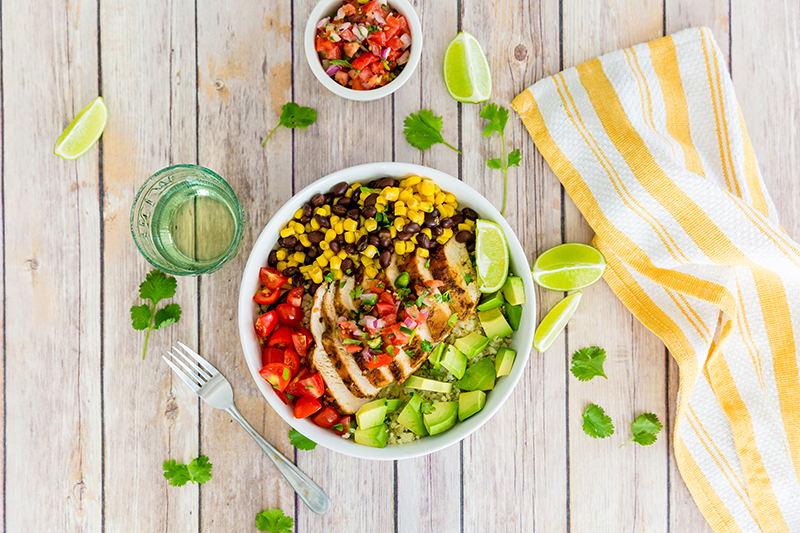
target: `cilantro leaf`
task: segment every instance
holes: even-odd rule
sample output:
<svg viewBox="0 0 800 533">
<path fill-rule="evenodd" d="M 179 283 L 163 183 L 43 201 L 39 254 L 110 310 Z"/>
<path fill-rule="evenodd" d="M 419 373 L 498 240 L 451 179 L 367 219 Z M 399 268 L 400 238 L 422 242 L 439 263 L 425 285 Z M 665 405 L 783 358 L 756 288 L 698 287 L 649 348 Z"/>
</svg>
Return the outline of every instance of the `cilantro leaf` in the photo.
<svg viewBox="0 0 800 533">
<path fill-rule="evenodd" d="M 464 277 L 465 283 L 467 284 L 471 283 L 473 278 L 472 277 L 470 274 L 466 274 Z"/>
<path fill-rule="evenodd" d="M 294 519 L 286 516 L 281 509 L 273 509 L 259 512 L 256 516 L 256 526 L 259 531 L 265 531 L 269 533 L 292 533 L 292 529 L 294 525 Z"/>
<path fill-rule="evenodd" d="M 485 162 L 489 168 L 502 170 L 504 175 L 504 192 L 503 203 L 501 214 L 505 216 L 507 201 L 508 177 L 508 168 L 512 166 L 519 166 L 521 161 L 521 154 L 519 148 L 506 155 L 506 146 L 504 132 L 509 116 L 508 110 L 504 107 L 499 107 L 495 104 L 491 103 L 485 105 L 479 113 L 480 117 L 488 121 L 484 129 L 483 136 L 491 136 L 493 132 L 499 133 L 501 140 L 502 150 L 500 158 L 490 159 Z"/>
<path fill-rule="evenodd" d="M 308 107 L 302 107 L 293 102 L 288 102 L 282 106 L 282 113 L 280 117 L 279 122 L 268 135 L 262 145 L 265 146 L 268 140 L 277 129 L 282 126 L 288 128 L 299 128 L 304 130 L 315 122 L 317 118 L 317 113 L 315 109 Z"/>
<path fill-rule="evenodd" d="M 420 413 L 423 414 L 428 414 L 432 413 L 435 409 L 433 406 L 432 402 L 422 402 L 420 405 Z"/>
<path fill-rule="evenodd" d="M 631 442 L 636 442 L 644 447 L 655 443 L 657 439 L 657 435 L 663 427 L 656 415 L 652 413 L 645 413 L 635 418 L 631 425 L 631 429 L 633 433 L 633 437 L 627 442 L 623 446 Z"/>
<path fill-rule="evenodd" d="M 345 67 L 352 68 L 350 62 L 346 60 L 338 59 L 334 59 L 332 60 L 328 60 L 330 64 L 335 65 L 343 66 Z"/>
<path fill-rule="evenodd" d="M 607 416 L 602 408 L 594 404 L 590 404 L 587 408 L 583 415 L 583 431 L 592 438 L 605 438 L 613 435 L 614 431 L 613 423 L 611 418 Z"/>
<path fill-rule="evenodd" d="M 587 381 L 596 376 L 601 376 L 607 379 L 603 369 L 603 365 L 606 359 L 606 351 L 596 346 L 591 347 L 578 350 L 572 355 L 572 364 L 570 370 L 575 377 L 581 381 Z"/>
<path fill-rule="evenodd" d="M 191 461 L 188 465 L 172 460 L 165 461 L 162 466 L 164 471 L 163 474 L 171 486 L 183 486 L 189 481 L 200 484 L 204 484 L 212 478 L 211 470 L 213 465 L 209 461 L 209 457 L 202 455 Z"/>
<path fill-rule="evenodd" d="M 425 352 L 429 352 L 433 349 L 433 343 L 427 340 L 422 340 L 421 343 L 421 349 Z"/>
<path fill-rule="evenodd" d="M 450 327 L 454 327 L 456 323 L 458 318 L 458 314 L 457 313 L 453 313 L 449 318 L 447 323 Z"/>
<path fill-rule="evenodd" d="M 334 281 L 334 275 L 333 271 L 328 271 L 323 277 L 323 278 L 326 282 L 331 283 Z"/>
<path fill-rule="evenodd" d="M 296 430 L 292 428 L 289 433 L 290 443 L 298 449 L 303 450 L 312 450 L 316 448 L 317 444 Z"/>
<path fill-rule="evenodd" d="M 177 284 L 176 278 L 165 274 L 159 270 L 152 270 L 147 274 L 145 280 L 139 285 L 139 294 L 142 299 L 150 300 L 150 302 L 139 306 L 132 306 L 130 310 L 132 323 L 132 327 L 136 330 L 147 330 L 143 351 L 143 360 L 146 355 L 147 345 L 151 331 L 176 322 L 180 319 L 181 309 L 179 305 L 174 303 L 157 310 L 156 306 L 163 299 L 171 298 L 175 295 Z"/>
<path fill-rule="evenodd" d="M 441 132 L 443 125 L 443 120 L 441 116 L 434 115 L 433 111 L 426 109 L 421 109 L 417 114 L 413 113 L 409 114 L 404 120 L 404 134 L 409 144 L 421 150 L 425 150 L 431 147 L 435 144 L 443 144 L 460 154 L 461 152 L 453 146 L 444 141 Z"/>
</svg>

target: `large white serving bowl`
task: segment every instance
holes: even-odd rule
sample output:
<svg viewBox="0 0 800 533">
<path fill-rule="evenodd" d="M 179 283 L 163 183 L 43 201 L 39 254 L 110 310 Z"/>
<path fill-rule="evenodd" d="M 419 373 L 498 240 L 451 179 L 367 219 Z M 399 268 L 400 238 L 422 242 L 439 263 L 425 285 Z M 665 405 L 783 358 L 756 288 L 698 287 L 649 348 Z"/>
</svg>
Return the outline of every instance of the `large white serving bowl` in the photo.
<svg viewBox="0 0 800 533">
<path fill-rule="evenodd" d="M 304 33 L 304 50 L 310 68 L 315 76 L 325 88 L 337 95 L 344 98 L 357 101 L 370 101 L 385 97 L 393 93 L 403 85 L 413 74 L 420 62 L 423 41 L 421 24 L 418 15 L 408 0 L 387 0 L 388 5 L 396 10 L 408 20 L 412 42 L 409 48 L 410 54 L 408 62 L 398 77 L 385 85 L 375 89 L 360 91 L 344 87 L 325 73 L 315 47 L 316 24 L 343 5 L 343 0 L 320 0 L 311 12 Z"/>
<path fill-rule="evenodd" d="M 296 194 L 273 216 L 255 243 L 246 264 L 240 288 L 238 313 L 240 337 L 247 364 L 256 384 L 272 408 L 291 426 L 310 439 L 331 450 L 354 457 L 377 460 L 393 460 L 417 457 L 435 452 L 460 441 L 475 431 L 493 416 L 508 398 L 524 372 L 531 351 L 536 321 L 535 291 L 528 261 L 521 244 L 508 224 L 493 205 L 478 192 L 459 180 L 443 172 L 419 165 L 395 162 L 385 162 L 360 165 L 338 171 L 320 179 Z M 266 265 L 268 254 L 276 245 L 280 231 L 299 209 L 317 193 L 327 193 L 332 186 L 342 181 L 364 183 L 387 175 L 401 179 L 412 175 L 432 178 L 442 189 L 455 194 L 460 208 L 469 207 L 475 210 L 480 217 L 498 223 L 504 231 L 508 242 L 512 272 L 522 278 L 526 296 L 519 330 L 515 334 L 511 347 L 517 355 L 510 375 L 498 378 L 494 389 L 487 392 L 485 407 L 480 412 L 441 434 L 425 437 L 408 444 L 387 446 L 381 449 L 355 444 L 352 438 L 344 439 L 331 430 L 318 427 L 308 419 L 295 419 L 290 406 L 284 405 L 259 373 L 261 366 L 262 354 L 254 328 L 259 309 L 252 299 L 259 287 L 259 269 Z"/>
</svg>

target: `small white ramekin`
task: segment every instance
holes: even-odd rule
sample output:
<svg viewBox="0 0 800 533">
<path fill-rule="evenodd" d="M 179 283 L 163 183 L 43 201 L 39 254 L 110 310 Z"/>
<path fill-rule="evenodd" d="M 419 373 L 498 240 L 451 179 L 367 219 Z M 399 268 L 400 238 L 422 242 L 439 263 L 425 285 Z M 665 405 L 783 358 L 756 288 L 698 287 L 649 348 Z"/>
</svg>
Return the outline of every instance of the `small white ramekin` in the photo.
<svg viewBox="0 0 800 533">
<path fill-rule="evenodd" d="M 304 40 L 304 45 L 307 61 L 316 78 L 329 90 L 340 97 L 357 101 L 369 101 L 379 99 L 391 94 L 401 87 L 412 75 L 420 62 L 422 43 L 422 30 L 419 18 L 411 4 L 406 0 L 388 0 L 388 4 L 406 18 L 408 22 L 412 40 L 408 62 L 399 76 L 384 86 L 375 89 L 360 91 L 351 89 L 341 85 L 325 73 L 315 47 L 316 26 L 318 22 L 335 11 L 344 3 L 340 0 L 321 0 L 311 12 L 305 29 Z"/>
</svg>

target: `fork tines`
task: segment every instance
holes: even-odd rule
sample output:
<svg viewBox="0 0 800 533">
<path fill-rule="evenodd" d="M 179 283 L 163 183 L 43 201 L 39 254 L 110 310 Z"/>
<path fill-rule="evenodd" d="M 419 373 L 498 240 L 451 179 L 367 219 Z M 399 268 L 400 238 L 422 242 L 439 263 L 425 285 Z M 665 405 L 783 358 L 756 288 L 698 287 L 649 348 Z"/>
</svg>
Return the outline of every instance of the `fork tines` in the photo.
<svg viewBox="0 0 800 533">
<path fill-rule="evenodd" d="M 165 361 L 195 392 L 216 374 L 218 374 L 216 368 L 194 351 L 184 344 L 178 341 L 178 345 L 191 356 L 188 356 L 176 346 L 172 348 L 174 352 L 170 351 L 167 352 L 172 359 L 162 356 Z M 178 363 L 184 370 L 182 370 L 174 363 Z"/>
</svg>

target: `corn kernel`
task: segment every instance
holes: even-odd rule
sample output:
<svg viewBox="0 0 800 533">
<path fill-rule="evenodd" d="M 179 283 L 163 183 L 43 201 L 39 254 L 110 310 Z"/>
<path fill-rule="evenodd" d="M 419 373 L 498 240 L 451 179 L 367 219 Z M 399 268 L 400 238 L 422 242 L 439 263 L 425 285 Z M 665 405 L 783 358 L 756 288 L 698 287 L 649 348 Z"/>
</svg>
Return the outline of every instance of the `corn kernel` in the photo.
<svg viewBox="0 0 800 533">
<path fill-rule="evenodd" d="M 334 232 L 335 230 L 336 234 L 342 234 L 344 231 L 344 222 L 340 221 L 333 225 Z"/>
<path fill-rule="evenodd" d="M 328 229 L 325 233 L 325 241 L 331 242 L 332 241 L 336 238 L 336 234 L 335 230 L 331 229 Z"/>
<path fill-rule="evenodd" d="M 359 255 L 360 259 L 362 265 L 366 267 L 374 265 L 374 260 L 371 258 L 361 255 L 360 256 Z"/>
<path fill-rule="evenodd" d="M 421 230 L 421 233 L 425 234 L 430 238 L 432 237 L 432 233 L 431 229 L 426 227 Z"/>
<path fill-rule="evenodd" d="M 373 231 L 377 229 L 378 225 L 377 221 L 373 218 L 370 218 L 364 221 L 364 228 L 369 232 Z"/>
<path fill-rule="evenodd" d="M 416 210 L 419 208 L 420 202 L 419 198 L 416 196 L 412 196 L 411 198 L 406 201 L 406 204 L 410 212 L 412 210 Z"/>
<path fill-rule="evenodd" d="M 311 233 L 311 232 L 315 230 L 313 229 L 310 223 L 306 223 L 304 227 L 306 233 Z"/>
<path fill-rule="evenodd" d="M 399 187 L 385 187 L 382 194 L 388 201 L 397 201 L 400 191 Z"/>
<path fill-rule="evenodd" d="M 398 197 L 398 201 L 401 201 L 406 202 L 409 200 L 413 197 L 413 191 L 410 187 L 405 187 L 400 193 Z"/>
<path fill-rule="evenodd" d="M 324 216 L 330 216 L 331 214 L 331 205 L 327 204 L 323 206 L 322 207 L 322 208 L 324 212 Z"/>
<path fill-rule="evenodd" d="M 365 269 L 365 275 L 369 278 L 374 278 L 378 275 L 379 271 L 375 268 L 370 266 Z"/>
<path fill-rule="evenodd" d="M 329 259 L 335 256 L 336 254 L 330 248 L 328 249 L 323 251 L 322 256 L 323 256 L 327 259 Z"/>
<path fill-rule="evenodd" d="M 299 208 L 294 214 L 294 218 L 296 219 L 300 219 L 304 214 L 302 208 Z"/>
<path fill-rule="evenodd" d="M 295 231 L 293 227 L 288 227 L 287 225 L 287 227 L 281 230 L 280 233 L 281 237 L 284 238 L 291 236 L 295 234 Z"/>
<path fill-rule="evenodd" d="M 354 243 L 355 241 L 355 237 L 353 233 L 354 232 L 345 232 L 344 234 L 345 242 L 349 244 Z"/>
<path fill-rule="evenodd" d="M 305 260 L 305 253 L 301 252 L 295 252 L 292 257 L 293 259 L 299 263 L 303 263 Z"/>
<path fill-rule="evenodd" d="M 443 204 L 438 207 L 438 208 L 440 212 L 440 216 L 441 218 L 445 218 L 452 217 L 454 214 L 454 210 L 452 207 Z"/>
<path fill-rule="evenodd" d="M 302 273 L 305 273 L 310 271 L 313 267 L 313 265 L 304 265 L 299 267 L 299 271 Z"/>
<path fill-rule="evenodd" d="M 354 188 L 350 188 L 345 192 L 345 196 L 349 198 L 352 197 L 353 191 L 354 193 Z"/>
<path fill-rule="evenodd" d="M 331 269 L 335 271 L 340 269 L 341 268 L 342 260 L 336 255 L 335 255 L 329 259 L 329 264 L 331 268 Z"/>
<path fill-rule="evenodd" d="M 319 245 L 320 249 L 324 250 L 328 250 L 330 248 L 330 244 L 326 241 L 324 240 L 319 243 Z"/>
<path fill-rule="evenodd" d="M 461 231 L 470 231 L 472 227 L 465 223 L 462 223 L 458 225 L 458 230 Z"/>
<path fill-rule="evenodd" d="M 419 255 L 421 257 L 425 258 L 429 257 L 429 252 L 427 249 L 421 248 L 417 248 L 417 255 Z"/>
<path fill-rule="evenodd" d="M 418 187 L 419 192 L 424 195 L 430 195 L 434 193 L 434 189 L 435 185 L 432 180 L 426 178 L 422 180 Z"/>
<path fill-rule="evenodd" d="M 390 238 L 392 239 L 396 238 L 397 233 L 397 229 L 393 226 L 390 226 L 389 228 L 390 234 Z"/>
<path fill-rule="evenodd" d="M 311 228 L 315 231 L 320 229 L 321 227 L 319 223 L 316 219 L 317 218 L 312 218 L 310 222 Z"/>
<path fill-rule="evenodd" d="M 405 226 L 406 221 L 405 219 L 401 217 L 396 217 L 393 223 L 393 227 L 398 231 L 402 231 Z"/>
<path fill-rule="evenodd" d="M 311 242 L 306 234 L 303 234 L 298 236 L 298 240 L 303 246 L 307 247 L 311 246 Z"/>
<path fill-rule="evenodd" d="M 434 203 L 438 206 L 443 204 L 445 200 L 446 194 L 442 192 L 439 192 L 435 194 Z"/>
<path fill-rule="evenodd" d="M 334 271 L 334 279 L 337 280 L 341 280 L 343 276 L 343 274 L 341 270 L 339 269 L 335 270 Z"/>
<path fill-rule="evenodd" d="M 403 186 L 410 187 L 419 184 L 422 180 L 421 176 L 414 175 L 409 177 L 405 180 L 405 185 Z"/>
<path fill-rule="evenodd" d="M 343 249 L 336 255 L 339 259 L 343 260 L 347 258 L 347 254 Z"/>
<path fill-rule="evenodd" d="M 310 271 L 311 278 L 313 282 L 317 284 L 321 284 L 323 280 L 323 275 L 321 270 L 317 269 Z"/>
<path fill-rule="evenodd" d="M 415 247 L 415 243 L 414 243 L 410 241 L 406 241 L 405 252 L 408 254 L 414 251 Z"/>
<path fill-rule="evenodd" d="M 450 193 L 446 193 L 445 198 L 445 203 L 455 203 L 456 199 L 454 194 Z"/>
<path fill-rule="evenodd" d="M 357 228 L 358 227 L 358 223 L 354 220 L 348 218 L 344 223 L 344 228 L 345 232 L 349 232 L 350 233 L 354 232 Z"/>
<path fill-rule="evenodd" d="M 304 225 L 298 222 L 299 223 L 295 223 L 295 230 L 297 235 L 300 235 L 305 233 L 305 229 Z"/>
<path fill-rule="evenodd" d="M 403 202 L 399 201 L 395 203 L 394 210 L 394 215 L 397 217 L 404 216 L 408 213 L 408 209 Z"/>
<path fill-rule="evenodd" d="M 287 268 L 288 268 L 288 263 L 285 261 L 279 261 L 276 266 L 277 270 L 282 271 Z"/>
<path fill-rule="evenodd" d="M 439 244 L 445 244 L 452 236 L 452 229 L 448 228 L 447 228 L 443 234 L 437 238 L 436 239 Z"/>
<path fill-rule="evenodd" d="M 413 242 L 415 245 L 418 241 L 417 240 L 417 235 L 419 234 L 414 234 L 408 242 Z"/>
<path fill-rule="evenodd" d="M 429 213 L 433 211 L 433 207 L 434 208 L 432 203 L 427 201 L 423 201 L 422 203 L 421 201 L 420 209 L 425 212 Z"/>
<path fill-rule="evenodd" d="M 409 211 L 408 216 L 408 217 L 411 221 L 421 225 L 422 224 L 424 223 L 424 215 L 419 211 Z"/>
<path fill-rule="evenodd" d="M 378 196 L 378 197 L 376 200 L 376 208 L 377 206 L 378 205 L 385 205 L 387 204 L 389 200 L 384 196 Z"/>
<path fill-rule="evenodd" d="M 316 262 L 319 266 L 325 268 L 328 264 L 328 259 L 323 255 L 321 255 L 316 258 Z"/>
<path fill-rule="evenodd" d="M 399 255 L 403 255 L 405 252 L 405 242 L 403 241 L 398 241 L 394 243 L 394 249 L 395 253 Z"/>
<path fill-rule="evenodd" d="M 285 249 L 279 249 L 276 253 L 277 259 L 280 261 L 286 260 L 287 252 Z"/>
<path fill-rule="evenodd" d="M 288 267 L 300 266 L 298 265 L 301 263 L 299 263 L 293 259 L 289 259 L 287 262 Z"/>
<path fill-rule="evenodd" d="M 378 252 L 377 248 L 373 245 L 371 244 L 370 243 L 362 254 L 370 258 L 374 257 Z"/>
<path fill-rule="evenodd" d="M 377 203 L 376 201 L 375 207 L 378 213 L 383 213 L 386 209 L 386 204 Z"/>
</svg>

